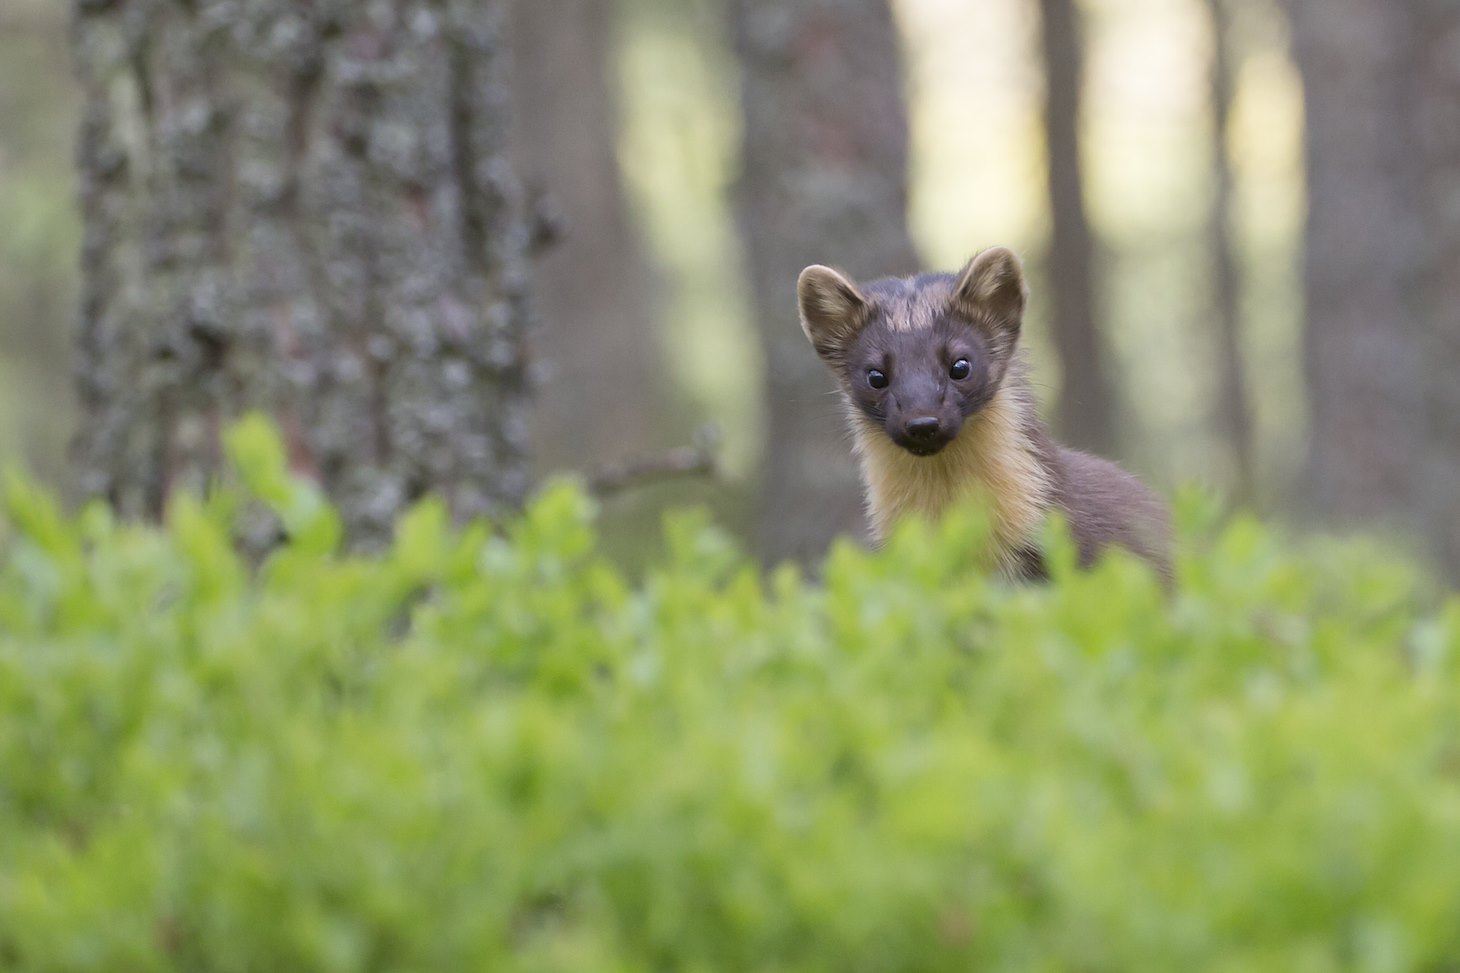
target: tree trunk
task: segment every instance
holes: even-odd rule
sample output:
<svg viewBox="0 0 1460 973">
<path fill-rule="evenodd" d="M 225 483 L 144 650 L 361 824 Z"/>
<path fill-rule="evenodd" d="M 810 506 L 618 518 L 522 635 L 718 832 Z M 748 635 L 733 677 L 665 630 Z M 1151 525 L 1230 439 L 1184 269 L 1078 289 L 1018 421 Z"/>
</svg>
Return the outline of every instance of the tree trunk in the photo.
<svg viewBox="0 0 1460 973">
<path fill-rule="evenodd" d="M 1217 352 L 1218 394 L 1215 417 L 1220 439 L 1225 444 L 1232 466 L 1232 489 L 1237 499 L 1245 503 L 1254 500 L 1255 484 L 1252 420 L 1246 397 L 1245 371 L 1241 345 L 1241 299 L 1237 255 L 1232 229 L 1233 209 L 1233 173 L 1227 149 L 1229 120 L 1234 97 L 1234 56 L 1232 51 L 1227 0 L 1206 0 L 1212 46 L 1210 73 L 1210 100 L 1212 119 L 1212 163 L 1213 195 L 1208 227 L 1210 257 L 1212 262 L 1212 313 Z"/>
<path fill-rule="evenodd" d="M 1425 274 L 1420 287 L 1420 312 L 1427 323 L 1424 361 L 1428 370 L 1425 424 L 1430 441 L 1417 474 L 1429 520 L 1425 530 L 1433 539 L 1437 554 L 1453 580 L 1460 581 L 1460 106 L 1460 6 L 1441 0 L 1415 6 L 1420 21 L 1415 32 L 1420 47 L 1415 63 L 1421 73 L 1409 116 L 1415 129 L 1423 172 L 1421 210 L 1427 220 L 1427 241 L 1423 251 Z"/>
<path fill-rule="evenodd" d="M 1052 332 L 1063 378 L 1055 420 L 1060 435 L 1072 445 L 1102 453 L 1113 451 L 1117 443 L 1115 424 L 1115 399 L 1107 373 L 1106 352 L 1098 329 L 1093 280 L 1094 243 L 1086 212 L 1082 182 L 1083 167 L 1079 134 L 1083 84 L 1084 41 L 1077 0 L 1040 0 L 1042 41 L 1046 73 L 1045 121 L 1051 240 L 1046 269 L 1050 288 Z"/>
<path fill-rule="evenodd" d="M 502 0 L 400 0 L 392 4 L 266 0 L 76 0 L 76 54 L 86 96 L 79 151 L 85 228 L 78 376 L 83 418 L 76 451 L 83 494 L 108 498 L 124 515 L 155 517 L 176 488 L 202 486 L 220 467 L 219 427 L 244 410 L 263 409 L 281 422 L 296 468 L 319 479 L 340 507 L 356 542 L 383 538 L 400 506 L 430 490 L 443 495 L 461 516 L 512 508 L 525 493 L 524 223 L 507 154 L 508 94 Z"/>
<path fill-rule="evenodd" d="M 71 317 L 75 312 L 78 277 L 74 259 L 80 222 L 70 207 L 70 182 L 65 167 L 72 154 L 79 99 L 69 80 L 68 11 L 41 0 L 0 0 L 0 159 L 0 283 L 0 456 L 3 463 L 17 462 L 47 485 L 61 483 L 69 473 L 66 454 L 75 419 L 71 391 L 66 380 L 71 363 Z"/>
<path fill-rule="evenodd" d="M 1295 52 L 1305 83 L 1309 214 L 1305 276 L 1308 311 L 1305 352 L 1312 421 L 1307 496 L 1318 513 L 1347 522 L 1401 526 L 1430 541 L 1452 571 L 1460 570 L 1460 442 L 1460 402 L 1455 375 L 1460 372 L 1460 308 L 1456 269 L 1460 264 L 1460 225 L 1454 191 L 1460 171 L 1460 122 L 1455 107 L 1460 91 L 1453 52 L 1460 41 L 1460 9 L 1449 3 L 1394 4 L 1385 0 L 1289 0 Z"/>
<path fill-rule="evenodd" d="M 886 0 L 732 0 L 737 49 L 741 61 L 744 120 L 743 169 L 738 188 L 738 209 L 766 360 L 765 389 L 768 422 L 761 513 L 761 550 L 768 559 L 816 557 L 837 532 L 862 529 L 861 496 L 842 416 L 830 377 L 798 328 L 795 283 L 801 268 L 827 262 L 865 279 L 916 271 L 917 257 L 906 228 L 908 130 L 897 32 Z"/>
<path fill-rule="evenodd" d="M 518 126 L 515 142 L 524 176 L 545 189 L 551 214 L 562 222 L 560 238 L 533 268 L 533 304 L 539 320 L 533 334 L 533 361 L 543 367 L 546 379 L 537 390 L 533 439 L 535 458 L 543 470 L 593 468 L 656 447 L 664 434 L 660 393 L 666 386 L 655 323 L 652 273 L 626 203 L 617 155 L 618 97 L 611 64 L 617 3 L 610 0 L 515 0 L 513 22 Z"/>
</svg>

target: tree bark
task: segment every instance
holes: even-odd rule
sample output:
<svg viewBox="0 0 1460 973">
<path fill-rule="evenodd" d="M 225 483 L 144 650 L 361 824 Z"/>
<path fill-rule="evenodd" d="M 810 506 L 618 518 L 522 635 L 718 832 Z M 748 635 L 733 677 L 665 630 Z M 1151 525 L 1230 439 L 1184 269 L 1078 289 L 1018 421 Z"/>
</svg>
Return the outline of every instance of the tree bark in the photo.
<svg viewBox="0 0 1460 973">
<path fill-rule="evenodd" d="M 1453 53 L 1460 40 L 1460 8 L 1442 1 L 1395 5 L 1384 0 L 1289 0 L 1295 53 L 1305 84 L 1309 211 L 1305 281 L 1308 311 L 1305 351 L 1312 429 L 1306 493 L 1317 514 L 1366 526 L 1388 523 L 1427 539 L 1450 570 L 1460 573 L 1460 481 L 1460 403 L 1455 377 L 1460 366 L 1460 304 L 1456 269 L 1460 264 L 1460 222 L 1454 191 L 1460 171 L 1460 122 L 1455 107 L 1460 90 Z"/>
<path fill-rule="evenodd" d="M 1419 52 L 1415 62 L 1421 73 L 1411 109 L 1423 171 L 1422 210 L 1427 219 L 1427 241 L 1423 252 L 1425 272 L 1420 291 L 1420 311 L 1427 323 L 1424 361 L 1428 369 L 1425 424 L 1430 442 L 1418 475 L 1436 553 L 1452 579 L 1460 582 L 1460 106 L 1460 6 L 1443 0 L 1417 4 Z"/>
<path fill-rule="evenodd" d="M 1212 307 L 1215 344 L 1217 349 L 1218 395 L 1215 417 L 1220 439 L 1225 444 L 1232 467 L 1232 489 L 1239 502 L 1252 502 L 1255 494 L 1255 481 L 1252 419 L 1247 400 L 1244 364 L 1241 343 L 1242 325 L 1240 283 L 1236 248 L 1232 230 L 1234 183 L 1227 142 L 1231 109 L 1235 94 L 1234 65 L 1227 0 L 1206 0 L 1212 47 L 1210 71 L 1210 101 L 1212 122 L 1211 163 L 1213 194 L 1208 226 L 1209 248 L 1212 271 Z"/>
<path fill-rule="evenodd" d="M 767 559 L 815 558 L 838 531 L 862 531 L 861 494 L 840 409 L 830 378 L 798 328 L 795 281 L 805 265 L 831 263 L 862 279 L 915 272 L 918 259 L 906 228 L 908 132 L 898 36 L 887 0 L 731 0 L 737 51 L 741 62 L 744 121 L 743 169 L 737 189 L 738 209 L 766 360 L 767 441 L 762 493 L 760 547 Z"/>
<path fill-rule="evenodd" d="M 340 506 L 354 540 L 369 544 L 385 536 L 400 506 L 430 490 L 444 496 L 461 516 L 497 512 L 515 505 L 526 491 L 524 321 L 525 225 L 507 152 L 508 85 L 503 0 L 403 0 L 387 5 L 330 0 L 75 0 L 75 50 L 86 98 L 79 150 L 85 230 L 78 365 L 83 427 L 75 447 L 82 494 L 107 498 L 126 516 L 156 517 L 176 488 L 202 486 L 219 471 L 219 428 L 244 410 L 265 409 L 282 424 L 296 468 L 319 479 Z"/>
<path fill-rule="evenodd" d="M 1063 439 L 1078 447 L 1104 453 L 1116 448 L 1115 397 L 1108 377 L 1105 348 L 1099 331 L 1094 290 L 1095 245 L 1087 216 L 1082 182 L 1083 170 L 1079 132 L 1082 104 L 1084 49 L 1081 20 L 1076 0 L 1041 0 L 1041 34 L 1046 73 L 1045 121 L 1051 238 L 1047 262 L 1053 338 L 1063 378 L 1054 422 Z"/>
<path fill-rule="evenodd" d="M 534 266 L 532 295 L 537 321 L 532 340 L 534 367 L 542 366 L 546 380 L 537 388 L 533 436 L 535 459 L 542 470 L 591 468 L 657 447 L 664 435 L 660 394 L 667 385 L 655 324 L 654 280 L 638 231 L 628 211 L 617 154 L 618 96 L 611 63 L 617 3 L 610 0 L 515 0 L 513 22 L 518 127 L 515 140 L 521 170 L 532 185 L 542 184 L 553 219 L 562 221 L 558 239 Z"/>
<path fill-rule="evenodd" d="M 64 168 L 72 153 L 79 99 L 70 82 L 67 11 L 38 0 L 3 0 L 0 9 L 0 131 L 0 231 L 0 359 L 0 454 L 48 484 L 60 484 L 69 473 L 66 444 L 74 428 L 73 401 L 65 378 L 71 365 L 71 316 L 75 313 L 77 274 L 74 257 L 80 221 L 68 206 L 69 180 Z"/>
</svg>

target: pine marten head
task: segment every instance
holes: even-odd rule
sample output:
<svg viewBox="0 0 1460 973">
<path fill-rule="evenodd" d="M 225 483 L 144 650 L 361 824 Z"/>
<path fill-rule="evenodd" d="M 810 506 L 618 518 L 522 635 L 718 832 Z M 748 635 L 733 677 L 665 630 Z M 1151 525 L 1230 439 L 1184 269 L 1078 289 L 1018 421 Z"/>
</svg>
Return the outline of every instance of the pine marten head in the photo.
<svg viewBox="0 0 1460 973">
<path fill-rule="evenodd" d="M 833 371 L 850 406 L 868 424 L 880 427 L 899 447 L 919 457 L 939 453 L 958 436 L 965 422 L 992 401 L 1010 371 L 1028 295 L 1020 261 L 1009 249 L 995 248 L 980 252 L 959 275 L 931 274 L 911 278 L 878 280 L 864 286 L 825 266 L 810 266 L 799 276 L 798 291 L 802 327 L 814 349 Z"/>
</svg>

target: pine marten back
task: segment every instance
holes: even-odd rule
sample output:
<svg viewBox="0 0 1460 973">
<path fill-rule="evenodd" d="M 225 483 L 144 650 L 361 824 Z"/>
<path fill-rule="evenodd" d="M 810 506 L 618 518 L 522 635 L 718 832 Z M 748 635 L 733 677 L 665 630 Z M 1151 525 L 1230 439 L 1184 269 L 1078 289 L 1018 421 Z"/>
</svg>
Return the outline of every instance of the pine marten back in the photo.
<svg viewBox="0 0 1460 973">
<path fill-rule="evenodd" d="M 1033 578 L 1045 574 L 1037 536 L 1048 512 L 1063 511 L 1086 567 L 1111 543 L 1127 548 L 1169 575 L 1167 514 L 1162 503 L 1138 481 L 1111 462 L 1057 445 L 1039 418 L 1018 341 L 1028 295 L 1021 264 L 1011 250 L 996 248 L 979 253 L 959 275 L 933 274 L 861 284 L 826 266 L 807 267 L 798 282 L 801 323 L 809 341 L 838 378 L 859 458 L 873 538 L 880 543 L 896 520 L 910 513 L 937 519 L 949 506 L 977 493 L 989 502 L 997 563 L 1009 574 Z"/>
</svg>

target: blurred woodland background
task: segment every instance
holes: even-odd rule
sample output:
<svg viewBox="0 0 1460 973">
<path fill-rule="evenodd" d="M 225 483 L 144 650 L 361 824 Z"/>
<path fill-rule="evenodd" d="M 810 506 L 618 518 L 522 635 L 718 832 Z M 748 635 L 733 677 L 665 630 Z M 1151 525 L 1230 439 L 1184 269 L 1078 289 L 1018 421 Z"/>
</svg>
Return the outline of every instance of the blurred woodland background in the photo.
<svg viewBox="0 0 1460 973">
<path fill-rule="evenodd" d="M 1113 454 L 1161 488 L 1203 482 L 1268 515 L 1405 530 L 1460 572 L 1460 7 L 1451 0 L 217 0 L 2 0 L 0 41 L 0 461 L 20 462 L 74 495 L 106 495 L 128 513 L 155 514 L 170 490 L 213 469 L 218 425 L 243 408 L 263 406 L 281 418 L 301 469 L 325 482 L 360 538 L 379 535 L 403 502 L 437 489 L 467 514 L 511 507 L 545 472 L 591 472 L 686 443 L 706 421 L 722 430 L 721 475 L 624 490 L 606 499 L 606 529 L 633 558 L 665 503 L 708 502 L 770 558 L 815 555 L 835 532 L 858 529 L 858 491 L 835 397 L 795 323 L 794 278 L 806 263 L 832 263 L 863 277 L 959 266 L 974 250 L 1000 242 L 1025 254 L 1034 291 L 1027 333 L 1050 419 L 1071 443 Z"/>
</svg>

